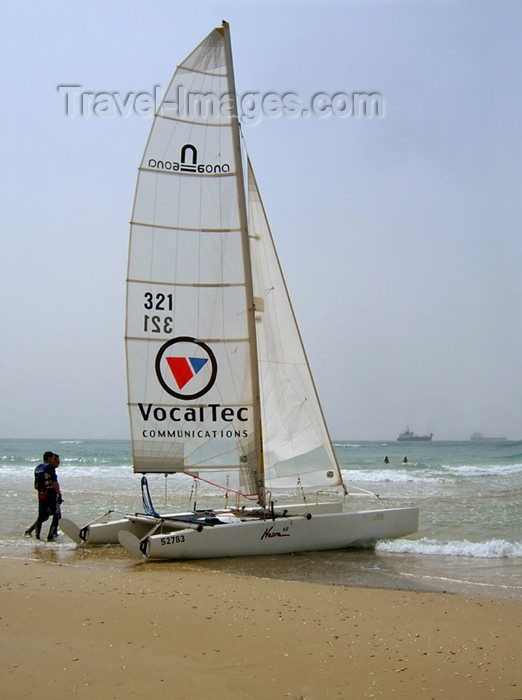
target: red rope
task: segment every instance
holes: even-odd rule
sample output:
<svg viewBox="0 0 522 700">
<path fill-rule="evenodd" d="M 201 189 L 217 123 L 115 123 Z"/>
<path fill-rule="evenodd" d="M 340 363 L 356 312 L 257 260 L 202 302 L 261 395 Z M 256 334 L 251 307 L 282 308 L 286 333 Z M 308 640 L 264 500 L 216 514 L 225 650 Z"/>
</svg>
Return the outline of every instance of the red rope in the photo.
<svg viewBox="0 0 522 700">
<path fill-rule="evenodd" d="M 224 490 L 227 492 L 231 492 L 244 498 L 248 500 L 257 501 L 256 497 L 248 496 L 241 492 L 215 483 L 201 477 L 193 474 L 189 472 L 184 472 L 189 476 L 196 480 L 198 480 L 213 486 L 220 489 Z"/>
</svg>

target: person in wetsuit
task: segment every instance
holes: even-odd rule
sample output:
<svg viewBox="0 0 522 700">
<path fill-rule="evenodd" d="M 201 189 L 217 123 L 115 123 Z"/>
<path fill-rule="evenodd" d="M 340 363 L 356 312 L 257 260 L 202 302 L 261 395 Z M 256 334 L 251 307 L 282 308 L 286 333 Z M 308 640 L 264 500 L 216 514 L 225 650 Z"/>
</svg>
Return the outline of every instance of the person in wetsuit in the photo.
<svg viewBox="0 0 522 700">
<path fill-rule="evenodd" d="M 46 451 L 43 456 L 43 462 L 35 468 L 35 473 L 34 486 L 38 493 L 38 518 L 32 526 L 25 531 L 25 535 L 31 535 L 32 531 L 35 530 L 36 539 L 40 539 L 42 525 L 52 515 L 52 520 L 47 539 L 48 541 L 52 541 L 58 534 L 58 524 L 61 517 L 61 513 L 60 506 L 62 502 L 62 498 L 60 488 L 56 474 L 56 468 L 60 465 L 59 455 Z"/>
</svg>

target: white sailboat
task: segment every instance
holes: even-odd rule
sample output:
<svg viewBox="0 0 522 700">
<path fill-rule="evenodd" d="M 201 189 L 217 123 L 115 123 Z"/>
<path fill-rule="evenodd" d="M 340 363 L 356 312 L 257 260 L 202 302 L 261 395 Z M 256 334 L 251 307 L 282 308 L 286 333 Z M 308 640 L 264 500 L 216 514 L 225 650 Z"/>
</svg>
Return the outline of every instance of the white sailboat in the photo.
<svg viewBox="0 0 522 700">
<path fill-rule="evenodd" d="M 178 67 L 156 115 L 139 169 L 131 226 L 128 273 L 126 342 L 129 408 L 135 473 L 184 474 L 222 487 L 236 498 L 236 507 L 162 515 L 156 514 L 143 479 L 145 513 L 98 521 L 81 528 L 64 519 L 60 527 L 78 543 L 118 542 L 138 556 L 166 559 L 206 558 L 334 549 L 411 534 L 418 528 L 418 507 L 349 511 L 346 504 L 348 497 L 319 402 L 251 164 L 241 143 L 228 23 L 212 31 Z"/>
</svg>

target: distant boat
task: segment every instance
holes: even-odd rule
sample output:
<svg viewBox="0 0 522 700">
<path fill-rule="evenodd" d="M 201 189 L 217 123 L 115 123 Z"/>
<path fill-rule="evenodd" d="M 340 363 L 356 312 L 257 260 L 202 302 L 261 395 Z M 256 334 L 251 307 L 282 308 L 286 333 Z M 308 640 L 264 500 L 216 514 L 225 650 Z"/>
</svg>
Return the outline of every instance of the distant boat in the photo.
<svg viewBox="0 0 522 700">
<path fill-rule="evenodd" d="M 408 425 L 407 429 L 398 436 L 397 441 L 411 441 L 409 442 L 418 441 L 432 441 L 433 433 L 422 435 L 417 435 L 410 430 Z"/>
<path fill-rule="evenodd" d="M 470 441 L 475 442 L 487 442 L 491 443 L 496 442 L 504 442 L 508 439 L 505 437 L 486 437 L 480 433 L 476 432 L 470 437 Z"/>
</svg>

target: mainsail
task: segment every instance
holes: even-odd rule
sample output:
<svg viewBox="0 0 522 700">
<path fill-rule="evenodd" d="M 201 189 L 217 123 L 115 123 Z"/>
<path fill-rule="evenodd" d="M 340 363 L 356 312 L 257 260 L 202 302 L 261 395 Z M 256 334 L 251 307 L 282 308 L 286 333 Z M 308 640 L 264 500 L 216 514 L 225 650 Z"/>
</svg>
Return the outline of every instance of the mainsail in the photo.
<svg viewBox="0 0 522 700">
<path fill-rule="evenodd" d="M 135 472 L 194 473 L 206 470 L 237 475 L 238 488 L 247 495 L 256 495 L 264 505 L 264 488 L 341 486 L 342 481 L 307 362 L 251 165 L 244 178 L 228 27 L 225 23 L 222 29 L 213 30 L 177 69 L 156 115 L 139 169 L 131 226 L 127 288 L 127 318 L 126 337 L 128 396 Z"/>
</svg>

